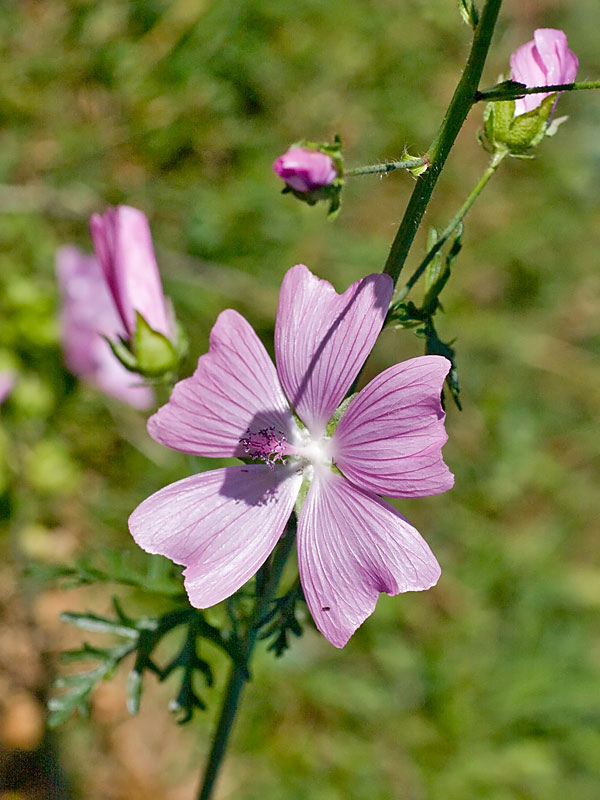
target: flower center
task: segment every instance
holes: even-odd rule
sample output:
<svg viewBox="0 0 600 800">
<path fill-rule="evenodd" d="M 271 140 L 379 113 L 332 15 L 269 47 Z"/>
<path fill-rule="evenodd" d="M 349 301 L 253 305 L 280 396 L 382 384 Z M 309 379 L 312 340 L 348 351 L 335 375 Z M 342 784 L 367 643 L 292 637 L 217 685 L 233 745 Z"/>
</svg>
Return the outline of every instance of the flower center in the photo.
<svg viewBox="0 0 600 800">
<path fill-rule="evenodd" d="M 279 431 L 273 426 L 254 432 L 248 429 L 245 435 L 240 441 L 247 455 L 252 459 L 264 461 L 270 469 L 273 469 L 275 462 L 279 461 L 285 464 L 285 458 L 287 441 L 283 432 Z"/>
</svg>

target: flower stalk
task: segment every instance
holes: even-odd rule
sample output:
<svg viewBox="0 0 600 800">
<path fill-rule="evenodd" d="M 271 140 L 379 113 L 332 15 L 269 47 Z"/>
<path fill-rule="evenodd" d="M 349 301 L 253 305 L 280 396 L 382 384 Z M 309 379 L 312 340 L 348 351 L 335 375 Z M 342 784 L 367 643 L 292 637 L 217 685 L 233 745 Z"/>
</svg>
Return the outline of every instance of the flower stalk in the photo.
<svg viewBox="0 0 600 800">
<path fill-rule="evenodd" d="M 590 90 L 600 88 L 600 80 L 596 81 L 586 81 L 530 87 L 515 87 L 510 85 L 500 85 L 476 92 L 475 97 L 475 102 L 498 100 L 508 100 L 519 99 L 526 95 L 542 93 L 550 93 L 568 91 Z"/>
<path fill-rule="evenodd" d="M 257 595 L 253 611 L 244 636 L 240 643 L 239 658 L 232 664 L 226 690 L 212 745 L 205 768 L 203 779 L 198 796 L 198 800 L 211 800 L 216 782 L 228 744 L 244 687 L 249 678 L 249 664 L 264 618 L 275 596 L 286 563 L 295 543 L 296 525 L 295 517 L 291 516 L 284 534 L 274 552 L 272 560 L 265 565 L 261 571 L 266 580 L 257 580 L 257 586 L 261 591 Z"/>
<path fill-rule="evenodd" d="M 429 167 L 429 161 L 426 155 L 421 157 L 413 157 L 396 160 L 388 161 L 381 163 L 352 168 L 344 172 L 344 177 L 352 177 L 370 174 L 386 174 L 393 171 L 405 169 L 411 171 L 418 171 L 418 175 Z"/>
</svg>

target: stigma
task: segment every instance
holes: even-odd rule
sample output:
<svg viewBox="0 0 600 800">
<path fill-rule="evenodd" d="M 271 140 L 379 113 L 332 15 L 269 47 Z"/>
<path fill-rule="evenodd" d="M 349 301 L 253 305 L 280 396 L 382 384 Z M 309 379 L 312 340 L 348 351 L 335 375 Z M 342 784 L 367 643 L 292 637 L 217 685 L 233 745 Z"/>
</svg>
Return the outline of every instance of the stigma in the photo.
<svg viewBox="0 0 600 800">
<path fill-rule="evenodd" d="M 246 453 L 251 459 L 263 461 L 272 470 L 276 462 L 285 463 L 285 459 L 287 442 L 284 434 L 273 426 L 254 432 L 249 429 L 246 432 L 245 436 L 240 439 L 240 443 L 243 447 Z"/>
</svg>

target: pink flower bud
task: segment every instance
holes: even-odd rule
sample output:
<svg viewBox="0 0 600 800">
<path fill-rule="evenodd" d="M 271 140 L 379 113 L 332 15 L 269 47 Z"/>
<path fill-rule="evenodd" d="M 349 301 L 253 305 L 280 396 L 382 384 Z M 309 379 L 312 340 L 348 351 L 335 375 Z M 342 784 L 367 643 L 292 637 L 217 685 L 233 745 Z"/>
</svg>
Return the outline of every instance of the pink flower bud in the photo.
<svg viewBox="0 0 600 800">
<path fill-rule="evenodd" d="M 331 184 L 336 179 L 338 172 L 331 157 L 323 152 L 296 147 L 289 150 L 278 158 L 273 165 L 273 169 L 278 176 L 283 179 L 288 186 L 299 192 L 309 192 Z"/>
<path fill-rule="evenodd" d="M 141 379 L 129 371 L 118 361 L 104 337 L 116 339 L 126 333 L 106 283 L 101 266 L 95 257 L 86 255 L 74 246 L 66 246 L 59 249 L 56 258 L 57 275 L 62 298 L 61 322 L 63 350 L 67 366 L 74 374 L 98 387 L 102 391 L 135 408 L 146 409 L 152 405 L 154 397 L 152 390 L 141 384 Z"/>
<path fill-rule="evenodd" d="M 151 328 L 169 338 L 173 339 L 173 326 L 167 308 L 154 252 L 148 221 L 142 212 L 129 206 L 118 206 L 107 210 L 104 216 L 97 214 L 91 215 L 90 226 L 95 250 L 107 283 L 128 336 L 132 336 L 136 328 L 136 312 L 140 313 Z"/>
<path fill-rule="evenodd" d="M 513 53 L 510 60 L 512 79 L 531 87 L 569 83 L 575 80 L 578 67 L 578 58 L 568 47 L 566 34 L 561 30 L 546 28 L 534 30 L 534 39 L 526 43 Z M 519 115 L 537 108 L 550 93 L 529 94 L 515 101 L 515 114 Z"/>
</svg>

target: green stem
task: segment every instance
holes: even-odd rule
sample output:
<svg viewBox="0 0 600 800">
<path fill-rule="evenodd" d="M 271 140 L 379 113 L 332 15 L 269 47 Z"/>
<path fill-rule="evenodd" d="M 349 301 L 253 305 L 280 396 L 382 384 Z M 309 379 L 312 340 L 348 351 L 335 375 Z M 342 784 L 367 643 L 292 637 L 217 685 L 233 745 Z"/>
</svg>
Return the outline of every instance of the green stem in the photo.
<svg viewBox="0 0 600 800">
<path fill-rule="evenodd" d="M 344 177 L 350 177 L 368 174 L 385 174 L 400 169 L 408 169 L 406 170 L 417 169 L 424 166 L 427 167 L 429 163 L 427 156 L 421 157 L 409 158 L 353 168 L 344 172 Z"/>
<path fill-rule="evenodd" d="M 543 86 L 529 87 L 525 87 L 513 90 L 505 88 L 492 87 L 486 90 L 477 91 L 475 95 L 475 101 L 501 100 L 506 101 L 520 98 L 526 95 L 540 93 L 549 93 L 567 91 L 574 91 L 594 89 L 600 88 L 600 81 L 588 81 L 586 82 L 576 82 L 565 84 L 555 84 Z"/>
<path fill-rule="evenodd" d="M 395 238 L 383 271 L 391 276 L 395 285 L 397 281 L 439 176 L 456 138 L 473 104 L 490 44 L 502 0 L 486 0 L 482 13 L 476 28 L 468 60 L 436 138 L 428 151 L 430 167 L 418 180 Z"/>
<path fill-rule="evenodd" d="M 262 592 L 256 599 L 255 606 L 247 627 L 245 636 L 241 642 L 238 658 L 232 664 L 228 683 L 210 752 L 208 758 L 201 787 L 198 796 L 198 800 L 210 800 L 224 757 L 244 687 L 249 678 L 249 664 L 261 625 L 270 604 L 274 598 L 286 563 L 295 542 L 295 519 L 291 518 L 284 536 L 281 538 L 267 569 L 269 574 L 262 587 Z"/>
<path fill-rule="evenodd" d="M 477 198 L 504 158 L 508 154 L 508 150 L 503 150 L 495 153 L 490 164 L 457 213 L 448 224 L 411 277 L 398 293 L 395 303 L 401 302 L 407 295 L 436 255 L 459 225 Z"/>
</svg>

